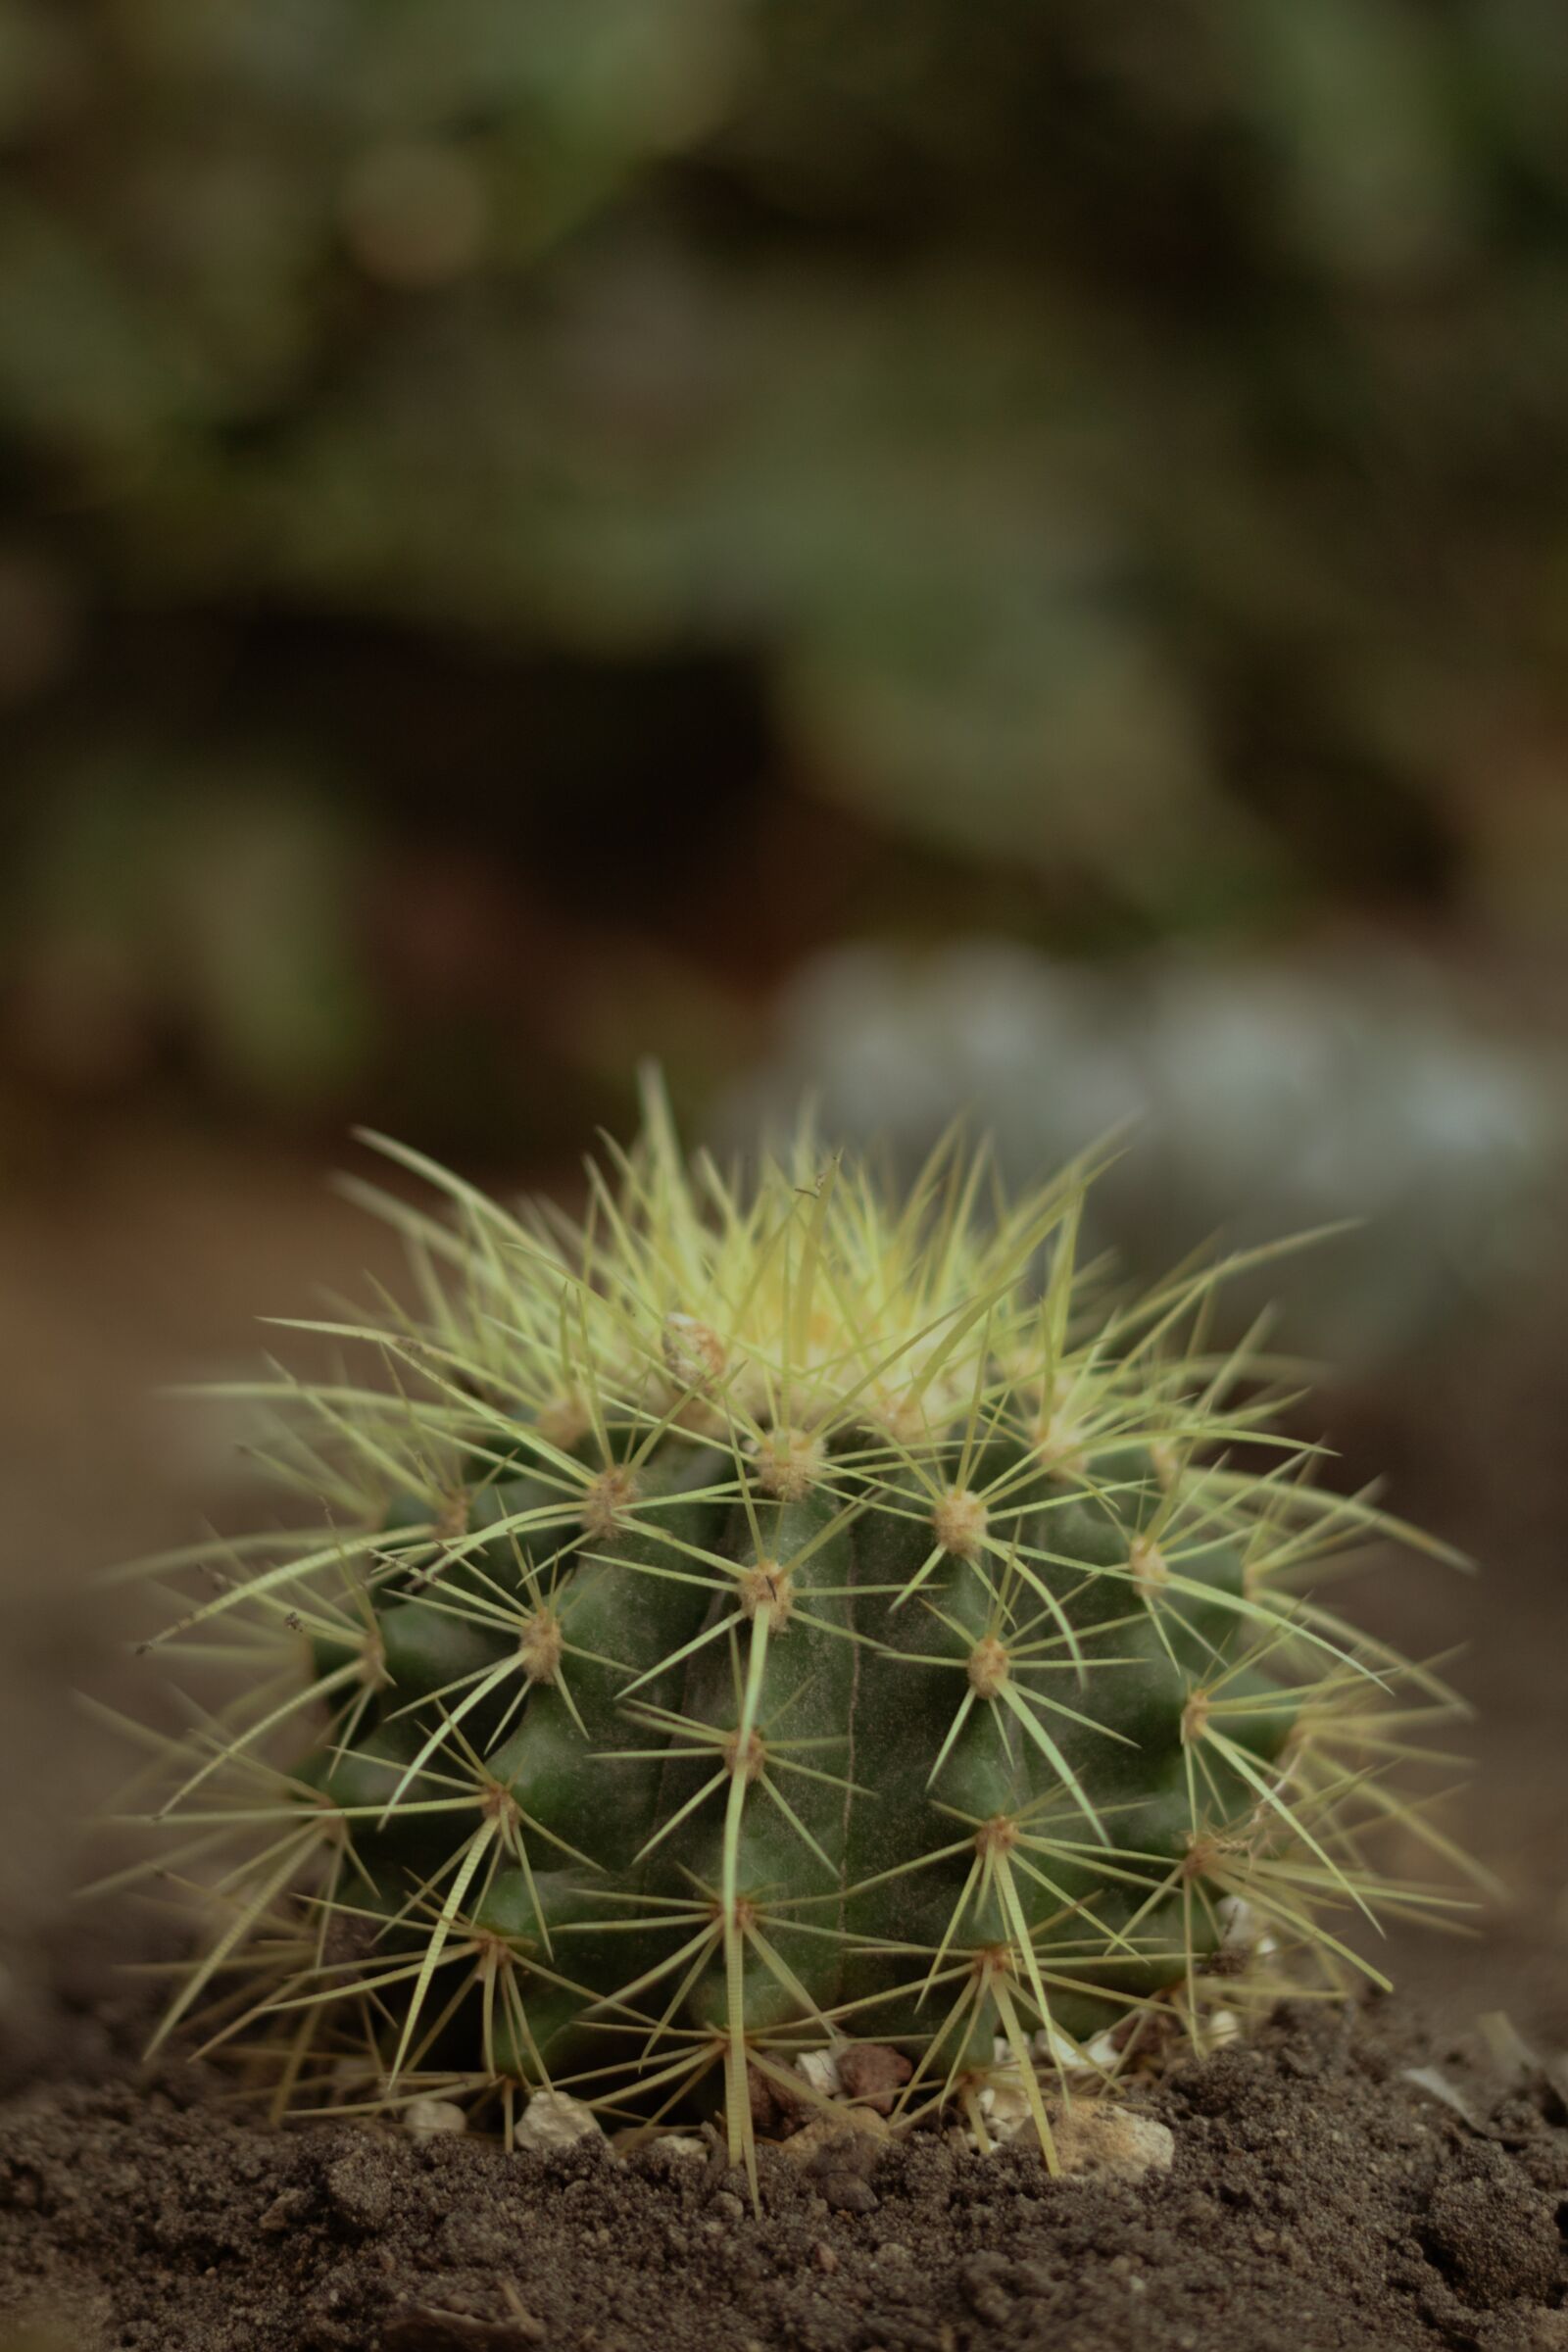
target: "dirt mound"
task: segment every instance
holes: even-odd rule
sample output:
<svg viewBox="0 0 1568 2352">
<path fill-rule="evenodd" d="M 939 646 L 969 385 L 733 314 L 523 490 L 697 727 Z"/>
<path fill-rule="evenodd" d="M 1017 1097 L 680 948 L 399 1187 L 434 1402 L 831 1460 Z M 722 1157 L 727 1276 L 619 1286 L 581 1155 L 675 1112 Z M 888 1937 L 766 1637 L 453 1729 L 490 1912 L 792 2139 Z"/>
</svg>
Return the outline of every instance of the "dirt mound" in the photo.
<svg viewBox="0 0 1568 2352">
<path fill-rule="evenodd" d="M 1257 2042 L 1179 2067 L 1148 2095 L 1177 2140 L 1174 2170 L 1132 2186 L 1049 2180 L 1032 2150 L 982 2157 L 934 2131 L 887 2147 L 856 2211 L 832 2203 L 812 2178 L 764 2148 L 760 2217 L 715 2143 L 704 2159 L 657 2147 L 623 2160 L 594 2141 L 545 2158 L 471 2139 L 326 2126 L 274 2132 L 233 2118 L 194 2070 L 165 2070 L 152 2081 L 39 2082 L 0 2111 L 0 2343 L 26 2326 L 72 2352 L 705 2352 L 786 2346 L 806 2352 L 1017 2352 L 1048 2345 L 1088 2352 L 1352 2352 L 1421 2346 L 1514 2352 L 1567 2345 L 1568 2109 L 1545 2076 L 1498 2085 L 1443 2052 L 1438 2063 L 1464 2115 L 1408 2073 L 1433 2061 L 1391 2004 L 1344 2019 L 1297 2005 L 1282 2010 Z"/>
</svg>

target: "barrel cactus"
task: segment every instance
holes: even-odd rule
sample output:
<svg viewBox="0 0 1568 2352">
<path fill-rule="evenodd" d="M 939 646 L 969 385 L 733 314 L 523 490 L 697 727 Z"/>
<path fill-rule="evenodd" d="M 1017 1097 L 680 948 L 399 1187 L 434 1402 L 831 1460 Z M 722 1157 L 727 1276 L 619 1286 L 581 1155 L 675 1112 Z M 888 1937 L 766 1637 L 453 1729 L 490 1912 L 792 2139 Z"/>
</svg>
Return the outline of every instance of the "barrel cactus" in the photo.
<svg viewBox="0 0 1568 2352">
<path fill-rule="evenodd" d="M 801 2058 L 869 2041 L 904 2054 L 901 2119 L 964 2108 L 980 2129 L 999 2066 L 1024 2096 L 1050 2161 L 1052 2081 L 1114 2077 L 1147 2023 L 1192 2035 L 1293 1984 L 1341 1989 L 1358 1969 L 1357 1929 L 1431 1892 L 1373 1864 L 1373 1832 L 1442 1838 L 1384 1776 L 1449 1702 L 1442 1689 L 1311 1596 L 1312 1564 L 1371 1538 L 1420 1539 L 1310 1480 L 1315 1449 L 1270 1433 L 1270 1364 L 1204 1344 L 1214 1265 L 1133 1298 L 1076 1253 L 1086 1165 L 1009 1201 L 979 1157 L 946 1146 L 901 1197 L 801 1133 L 746 1181 L 683 1156 L 656 1090 L 640 1143 L 591 1177 L 580 1223 L 545 1206 L 511 1212 L 405 1150 L 384 1148 L 441 1194 L 431 1213 L 362 1187 L 407 1238 L 417 1303 L 321 1319 L 347 1368 L 329 1381 L 244 1383 L 276 1429 L 267 1458 L 313 1505 L 297 1522 L 158 1562 L 182 1600 L 150 1651 L 220 1668 L 236 1693 L 154 1752 L 155 1795 L 137 1801 L 162 1885 L 199 1883 L 210 1933 L 161 2029 L 228 2054 L 282 2112 L 386 2110 L 435 2090 L 506 2125 L 545 2086 L 626 2124 L 721 2109 L 733 2158 L 751 2160 L 760 2091 L 802 2092 Z"/>
</svg>

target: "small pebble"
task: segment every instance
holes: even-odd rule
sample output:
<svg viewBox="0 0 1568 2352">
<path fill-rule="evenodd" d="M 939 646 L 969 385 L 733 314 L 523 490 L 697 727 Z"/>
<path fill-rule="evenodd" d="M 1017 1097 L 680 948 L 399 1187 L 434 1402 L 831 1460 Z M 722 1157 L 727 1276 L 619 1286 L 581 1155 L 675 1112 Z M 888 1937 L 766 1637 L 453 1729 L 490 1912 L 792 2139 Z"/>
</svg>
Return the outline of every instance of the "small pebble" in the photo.
<svg viewBox="0 0 1568 2352">
<path fill-rule="evenodd" d="M 286 2231 L 310 2213 L 315 2201 L 310 2191 L 302 2187 L 294 2187 L 283 2191 L 273 2199 L 259 2217 L 258 2228 L 269 2235 Z M 14 2201 L 31 2203 L 32 2197 Z"/>
<path fill-rule="evenodd" d="M 912 2064 L 908 2057 L 888 2045 L 876 2043 L 852 2043 L 839 2054 L 838 2073 L 843 2088 L 852 2097 L 886 2117 L 892 2112 L 897 2091 L 911 2078 Z"/>
<path fill-rule="evenodd" d="M 355 2227 L 367 2230 L 382 2228 L 390 2216 L 392 2200 L 390 2185 L 380 2159 L 380 2145 L 368 2140 L 335 2161 L 325 2173 L 324 2183 L 329 2200 L 337 2212 Z"/>
<path fill-rule="evenodd" d="M 410 2101 L 403 2112 L 404 2128 L 416 2138 L 446 2133 L 465 2133 L 467 2129 L 467 2119 L 463 2109 L 453 2102 L 430 2097 L 418 2097 Z"/>
<path fill-rule="evenodd" d="M 1168 2171 L 1174 2162 L 1175 2140 L 1169 2129 L 1155 2118 L 1106 2100 L 1079 2100 L 1069 2109 L 1051 2106 L 1048 2113 L 1060 2175 L 1066 2179 L 1139 2180 L 1152 2171 Z M 1034 2133 L 1033 2120 L 1026 2108 L 1021 2115 L 1008 2111 L 988 2117 L 988 2129 L 998 2145 L 1022 2140 Z"/>
<path fill-rule="evenodd" d="M 796 2070 L 821 2097 L 836 2097 L 842 2089 L 840 2062 L 830 2050 L 805 2052 L 795 2062 Z"/>
<path fill-rule="evenodd" d="M 543 2152 L 572 2146 L 587 2138 L 604 2136 L 599 2119 L 588 2106 L 564 2093 L 544 2089 L 533 2095 L 517 2126 L 514 2139 L 516 2147 Z"/>
</svg>

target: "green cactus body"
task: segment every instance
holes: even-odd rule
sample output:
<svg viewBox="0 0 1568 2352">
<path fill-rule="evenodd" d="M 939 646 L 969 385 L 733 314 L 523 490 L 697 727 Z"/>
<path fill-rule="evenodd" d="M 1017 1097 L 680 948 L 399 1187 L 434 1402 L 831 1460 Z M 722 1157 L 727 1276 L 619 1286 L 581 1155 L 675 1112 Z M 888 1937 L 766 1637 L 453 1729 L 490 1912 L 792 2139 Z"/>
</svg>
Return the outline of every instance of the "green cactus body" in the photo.
<svg viewBox="0 0 1568 2352">
<path fill-rule="evenodd" d="M 907 1199 L 886 1202 L 862 1170 L 823 1161 L 807 1139 L 744 1192 L 681 1161 L 657 1097 L 642 1144 L 594 1187 L 586 1223 L 504 1211 L 405 1152 L 456 1214 L 379 1203 L 408 1233 L 422 1311 L 318 1327 L 380 1357 L 376 1383 L 257 1387 L 283 1424 L 274 1451 L 323 1506 L 307 1529 L 256 1543 L 166 1638 L 184 1654 L 254 1647 L 259 1677 L 173 1769 L 159 1831 L 220 1860 L 223 1923 L 168 2020 L 203 2015 L 285 2107 L 382 2105 L 432 2085 L 506 2109 L 549 2083 L 626 2121 L 720 2100 L 737 2156 L 752 2146 L 748 2083 L 857 2037 L 897 2043 L 913 2063 L 903 2114 L 972 2096 L 1004 2047 L 1034 2098 L 1042 2065 L 1114 2072 L 1131 2024 L 1157 2011 L 1201 2037 L 1227 1924 L 1247 1905 L 1253 1963 L 1226 2003 L 1355 1967 L 1346 1924 L 1424 1891 L 1373 1876 L 1365 1839 L 1383 1821 L 1420 1822 L 1358 1763 L 1381 1754 L 1412 1671 L 1310 1601 L 1312 1561 L 1388 1527 L 1366 1505 L 1314 1491 L 1303 1450 L 1269 1436 L 1258 1361 L 1207 1356 L 1193 1336 L 1220 1268 L 1185 1277 L 1142 1302 L 1097 1294 L 1073 1262 L 1083 1170 L 982 1215 L 980 1170 L 940 1154 Z M 1423 1720 L 1448 1702 L 1423 1675 L 1415 1698 Z"/>
</svg>

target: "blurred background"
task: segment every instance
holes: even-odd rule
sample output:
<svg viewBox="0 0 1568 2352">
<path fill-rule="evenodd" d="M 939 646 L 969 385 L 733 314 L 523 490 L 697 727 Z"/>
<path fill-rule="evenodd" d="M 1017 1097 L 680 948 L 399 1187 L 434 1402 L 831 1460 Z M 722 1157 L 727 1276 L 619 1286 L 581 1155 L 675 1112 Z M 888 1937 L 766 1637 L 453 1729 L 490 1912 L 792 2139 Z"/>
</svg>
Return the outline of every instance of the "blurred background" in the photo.
<svg viewBox="0 0 1568 2352">
<path fill-rule="evenodd" d="M 661 1058 L 690 1133 L 730 1145 L 814 1090 L 831 1135 L 873 1134 L 906 1163 L 961 1108 L 1016 1179 L 1123 1125 L 1096 1234 L 1148 1274 L 1202 1242 L 1362 1222 L 1237 1300 L 1239 1322 L 1278 1293 L 1277 1339 L 1326 1363 L 1309 1418 L 1348 1485 L 1388 1468 L 1394 1503 L 1477 1550 L 1485 1582 L 1408 1573 L 1369 1584 L 1362 1613 L 1426 1655 L 1466 1641 L 1481 1771 L 1460 1818 L 1508 1882 L 1481 1942 L 1413 1953 L 1412 1981 L 1446 2015 L 1500 2006 L 1568 2034 L 1564 1741 L 1568 1070 L 1568 18 L 1555 0 L 998 0 L 980 13 L 950 0 L 0 0 L 0 1439 L 9 1664 L 0 1720 L 5 1866 L 0 2070 L 90 2044 L 97 1961 L 54 1923 L 76 1867 L 72 1824 L 111 1778 L 105 1740 L 64 1709 L 74 1684 L 124 1696 L 125 1596 L 84 1598 L 87 1572 L 239 1506 L 234 1432 L 159 1399 L 158 1383 L 252 1362 L 258 1313 L 303 1311 L 365 1265 L 395 1279 L 385 1242 L 325 1189 L 363 1120 L 495 1180 L 569 1187 L 595 1123 L 626 1128 L 639 1055 Z"/>
</svg>

